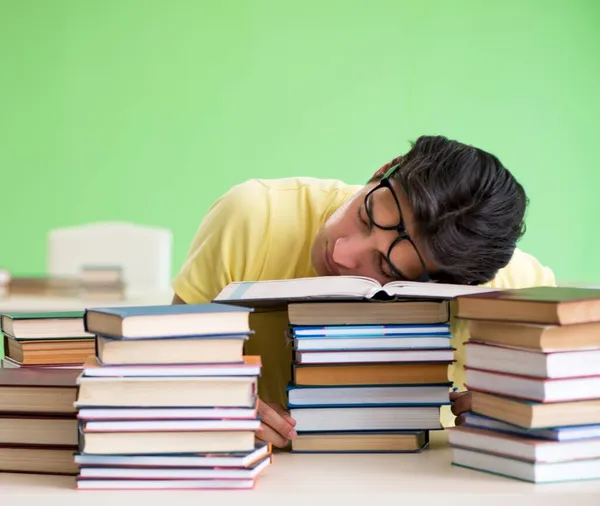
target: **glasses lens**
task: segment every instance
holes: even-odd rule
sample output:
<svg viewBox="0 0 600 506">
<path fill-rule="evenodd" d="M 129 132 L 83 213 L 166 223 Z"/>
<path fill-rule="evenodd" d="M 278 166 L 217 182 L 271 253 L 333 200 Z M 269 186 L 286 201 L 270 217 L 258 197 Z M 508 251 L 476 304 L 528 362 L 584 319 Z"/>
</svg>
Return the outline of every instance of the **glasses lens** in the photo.
<svg viewBox="0 0 600 506">
<path fill-rule="evenodd" d="M 370 193 L 366 200 L 366 207 L 367 213 L 374 225 L 380 228 L 396 228 L 401 224 L 402 220 L 399 207 L 394 195 L 388 187 L 383 186 Z"/>
<path fill-rule="evenodd" d="M 395 244 L 389 253 L 389 259 L 396 272 L 401 275 L 401 278 L 408 281 L 421 279 L 426 273 L 424 270 L 420 257 L 415 247 L 411 241 L 404 239 Z"/>
</svg>

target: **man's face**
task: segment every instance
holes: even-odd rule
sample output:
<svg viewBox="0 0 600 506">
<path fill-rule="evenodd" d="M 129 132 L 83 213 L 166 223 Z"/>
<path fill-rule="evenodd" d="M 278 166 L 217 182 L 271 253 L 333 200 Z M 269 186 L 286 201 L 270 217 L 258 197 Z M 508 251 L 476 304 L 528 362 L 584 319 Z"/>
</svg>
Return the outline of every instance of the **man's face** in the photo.
<svg viewBox="0 0 600 506">
<path fill-rule="evenodd" d="M 394 230 L 385 230 L 373 225 L 373 220 L 379 224 L 390 225 L 397 224 L 401 215 L 406 231 L 421 255 L 429 274 L 434 271 L 433 265 L 424 254 L 414 230 L 412 210 L 406 197 L 396 184 L 392 182 L 399 206 L 388 189 L 376 190 L 369 199 L 368 211 L 365 205 L 365 196 L 379 183 L 369 183 L 334 213 L 318 232 L 311 249 L 311 257 L 314 268 L 320 276 L 343 275 L 356 275 L 374 278 L 383 284 L 397 279 L 415 280 L 423 273 L 423 267 L 416 250 L 410 241 L 404 240 L 396 243 L 390 251 L 390 247 L 398 237 L 398 232 Z"/>
</svg>

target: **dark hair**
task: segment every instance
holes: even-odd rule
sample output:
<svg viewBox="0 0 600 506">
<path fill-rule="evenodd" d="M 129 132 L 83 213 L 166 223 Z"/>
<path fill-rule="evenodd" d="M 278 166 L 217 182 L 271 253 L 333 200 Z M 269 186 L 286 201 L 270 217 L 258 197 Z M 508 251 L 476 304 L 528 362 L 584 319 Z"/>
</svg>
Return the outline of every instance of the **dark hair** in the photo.
<svg viewBox="0 0 600 506">
<path fill-rule="evenodd" d="M 392 175 L 390 179 L 399 183 L 411 204 L 414 218 L 415 230 L 426 253 L 438 267 L 432 277 L 442 283 L 479 284 L 490 281 L 511 259 L 518 241 L 525 232 L 524 218 L 528 200 L 524 189 L 495 156 L 480 149 L 460 143 L 442 136 L 422 136 L 414 143 L 407 154 L 392 161 L 389 165 L 399 163 L 398 169 Z"/>
</svg>

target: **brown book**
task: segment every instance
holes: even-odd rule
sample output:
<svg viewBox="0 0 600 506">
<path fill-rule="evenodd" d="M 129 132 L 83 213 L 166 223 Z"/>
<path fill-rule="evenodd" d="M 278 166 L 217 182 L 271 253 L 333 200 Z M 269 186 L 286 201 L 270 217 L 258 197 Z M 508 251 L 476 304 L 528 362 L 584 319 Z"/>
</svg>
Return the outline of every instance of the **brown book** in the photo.
<svg viewBox="0 0 600 506">
<path fill-rule="evenodd" d="M 358 325 L 367 324 L 371 325 L 400 324 L 432 324 L 449 322 L 449 301 L 434 301 L 411 300 L 409 301 L 382 301 L 314 302 L 292 303 L 288 306 L 289 320 L 292 325 Z"/>
<path fill-rule="evenodd" d="M 471 408 L 474 413 L 482 415 L 525 428 L 535 428 L 560 427 L 574 425 L 585 425 L 600 424 L 600 399 L 582 401 L 545 403 L 521 400 L 477 391 L 471 391 Z"/>
<path fill-rule="evenodd" d="M 57 447 L 62 446 L 72 447 L 78 445 L 78 421 L 75 415 L 69 418 L 65 417 L 4 415 L 0 414 L 0 440 L 2 444 L 19 445 L 40 445 Z"/>
<path fill-rule="evenodd" d="M 387 453 L 418 452 L 422 450 L 428 445 L 429 437 L 428 431 L 408 431 L 404 432 L 382 431 L 374 433 L 357 432 L 323 433 L 302 433 L 292 440 L 291 445 L 293 451 L 298 453 L 303 452 L 311 453 L 352 452 Z"/>
<path fill-rule="evenodd" d="M 79 340 L 75 339 L 61 340 L 18 340 L 10 338 L 5 338 L 5 355 L 18 364 L 27 366 L 34 365 L 45 365 L 56 364 L 67 365 L 71 364 L 78 365 L 82 365 L 88 357 L 95 354 L 95 342 L 93 338 Z"/>
<path fill-rule="evenodd" d="M 469 320 L 468 325 L 470 338 L 476 341 L 503 346 L 512 346 L 547 352 L 591 349 L 600 348 L 600 322 L 576 324 L 564 326 L 558 325 L 534 324 L 511 322 L 504 322 L 484 320 Z"/>
<path fill-rule="evenodd" d="M 18 446 L 6 445 L 0 445 L 0 472 L 45 474 L 68 475 L 77 475 L 79 469 L 78 465 L 74 462 L 74 454 L 77 452 L 78 446 L 68 447 L 37 447 L 29 445 Z"/>
<path fill-rule="evenodd" d="M 412 384 L 443 383 L 448 382 L 448 363 L 428 363 L 404 364 L 388 364 L 332 365 L 293 365 L 293 376 L 295 385 L 379 385 Z"/>
<path fill-rule="evenodd" d="M 14 369 L 0 369 L 0 411 L 7 413 L 38 413 L 62 415 L 70 415 L 75 412 L 74 404 L 77 394 L 77 377 L 81 374 L 81 370 L 75 369 L 52 369 L 16 368 Z"/>
<path fill-rule="evenodd" d="M 457 318 L 482 320 L 493 320 L 560 325 L 568 325 L 595 322 L 600 322 L 600 289 L 569 287 L 540 286 L 518 289 L 501 290 L 464 295 L 457 298 Z"/>
</svg>

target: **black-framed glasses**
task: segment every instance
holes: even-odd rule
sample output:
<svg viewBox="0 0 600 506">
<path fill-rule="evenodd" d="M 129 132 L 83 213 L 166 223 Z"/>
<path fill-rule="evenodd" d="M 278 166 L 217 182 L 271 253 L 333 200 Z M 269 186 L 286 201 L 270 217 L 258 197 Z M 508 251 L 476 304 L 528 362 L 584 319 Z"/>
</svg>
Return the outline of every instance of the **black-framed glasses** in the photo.
<svg viewBox="0 0 600 506">
<path fill-rule="evenodd" d="M 399 165 L 393 165 L 385 174 L 379 184 L 368 192 L 364 201 L 366 213 L 373 226 L 383 230 L 395 230 L 399 235 L 392 243 L 384 256 L 389 266 L 392 276 L 404 280 L 411 281 L 428 282 L 432 281 L 424 261 L 415 244 L 406 231 L 400 203 L 389 178 L 394 171 L 398 169 Z M 411 267 L 402 270 L 395 266 L 400 264 L 400 258 L 402 263 Z"/>
</svg>

